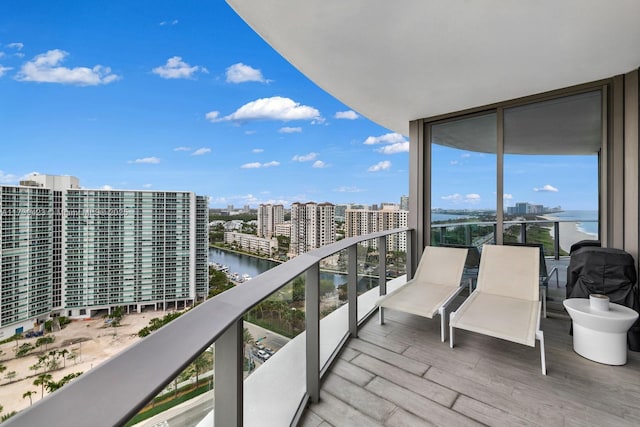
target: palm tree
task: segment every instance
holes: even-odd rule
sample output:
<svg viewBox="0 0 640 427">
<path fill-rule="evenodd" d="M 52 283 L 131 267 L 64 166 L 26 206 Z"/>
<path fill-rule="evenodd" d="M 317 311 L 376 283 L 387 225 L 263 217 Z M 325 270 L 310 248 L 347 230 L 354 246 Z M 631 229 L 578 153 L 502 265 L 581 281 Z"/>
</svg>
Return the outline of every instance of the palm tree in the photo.
<svg viewBox="0 0 640 427">
<path fill-rule="evenodd" d="M 30 401 L 30 407 L 32 404 L 32 395 L 36 394 L 38 392 L 34 391 L 28 391 L 22 394 L 23 399 L 27 397 L 28 397 Z"/>
<path fill-rule="evenodd" d="M 62 349 L 64 350 L 61 350 L 57 353 L 62 357 L 63 361 L 63 368 L 67 367 L 66 366 L 66 355 L 70 352 L 66 349 Z"/>
<path fill-rule="evenodd" d="M 45 385 L 51 381 L 52 379 L 52 375 L 47 373 L 45 373 L 38 375 L 38 377 L 34 380 L 33 384 L 37 386 L 41 386 L 41 399 L 43 398 Z"/>
<path fill-rule="evenodd" d="M 0 374 L 1 374 L 8 368 L 5 365 L 1 364 L 0 365 Z"/>
</svg>

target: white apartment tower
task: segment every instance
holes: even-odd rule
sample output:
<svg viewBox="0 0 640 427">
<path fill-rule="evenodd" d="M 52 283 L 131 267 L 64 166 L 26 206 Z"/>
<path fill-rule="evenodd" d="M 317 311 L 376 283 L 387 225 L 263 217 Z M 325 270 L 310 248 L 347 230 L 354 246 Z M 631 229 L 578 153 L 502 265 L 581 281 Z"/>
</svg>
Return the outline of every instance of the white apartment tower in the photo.
<svg viewBox="0 0 640 427">
<path fill-rule="evenodd" d="M 284 223 L 284 206 L 282 205 L 261 204 L 258 208 L 257 221 L 258 222 L 257 229 L 257 236 L 263 238 L 271 239 L 275 235 L 276 225 Z"/>
<path fill-rule="evenodd" d="M 144 305 L 159 308 L 175 307 L 206 299 L 208 287 L 208 264 L 207 199 L 190 192 L 176 192 L 80 189 L 78 178 L 33 174 L 19 186 L 0 186 L 0 238 L 2 242 L 0 249 L 0 339 L 28 329 L 54 315 L 86 318 L 99 310 L 109 310 L 118 306 L 139 311 Z"/>
<path fill-rule="evenodd" d="M 291 205 L 291 226 L 290 249 L 290 256 L 293 257 L 304 253 L 316 248 L 335 242 L 336 238 L 335 213 L 335 205 L 328 203 L 324 203 L 318 204 L 313 202 L 305 203 L 300 203 L 296 202 Z"/>
<path fill-rule="evenodd" d="M 406 227 L 408 222 L 408 211 L 399 209 L 397 205 L 393 206 L 387 205 L 381 210 L 353 209 L 347 209 L 345 215 L 345 237 L 351 237 L 369 234 L 374 232 Z M 406 251 L 406 243 L 407 245 L 406 233 L 400 233 L 387 237 L 387 251 Z M 378 241 L 374 240 L 370 242 L 375 247 Z M 364 243 L 366 246 L 369 242 Z"/>
</svg>

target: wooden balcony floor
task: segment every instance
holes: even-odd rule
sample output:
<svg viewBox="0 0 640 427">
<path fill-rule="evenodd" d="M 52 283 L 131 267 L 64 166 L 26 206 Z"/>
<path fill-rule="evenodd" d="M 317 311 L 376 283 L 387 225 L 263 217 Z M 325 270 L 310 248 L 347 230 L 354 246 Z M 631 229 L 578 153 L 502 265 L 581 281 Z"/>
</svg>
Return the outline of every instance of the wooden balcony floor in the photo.
<svg viewBox="0 0 640 427">
<path fill-rule="evenodd" d="M 582 358 L 573 351 L 568 320 L 555 318 L 543 319 L 542 327 L 545 336 L 548 376 L 541 375 L 539 347 L 532 348 L 460 330 L 456 330 L 456 348 L 450 349 L 447 343 L 440 343 L 439 318 L 431 320 L 387 309 L 385 325 L 379 325 L 377 315 L 371 318 L 361 330 L 358 338 L 349 341 L 323 382 L 320 403 L 309 405 L 300 424 L 304 426 L 421 426 L 434 425 L 451 426 L 482 425 L 503 426 L 526 425 L 557 426 L 640 426 L 640 353 L 630 352 L 626 366 L 607 366 Z"/>
</svg>

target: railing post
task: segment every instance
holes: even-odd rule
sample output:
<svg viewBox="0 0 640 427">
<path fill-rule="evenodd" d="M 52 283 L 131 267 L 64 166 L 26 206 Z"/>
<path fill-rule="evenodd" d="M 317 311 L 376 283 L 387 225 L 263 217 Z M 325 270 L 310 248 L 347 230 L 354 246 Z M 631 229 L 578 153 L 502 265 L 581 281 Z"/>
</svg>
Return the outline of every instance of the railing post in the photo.
<svg viewBox="0 0 640 427">
<path fill-rule="evenodd" d="M 357 244 L 353 244 L 347 249 L 348 253 L 348 281 L 347 286 L 348 308 L 348 320 L 350 337 L 357 338 L 357 283 L 358 279 L 357 270 Z"/>
<path fill-rule="evenodd" d="M 494 231 L 493 242 L 495 244 L 497 244 L 497 223 L 494 223 L 493 226 Z"/>
<path fill-rule="evenodd" d="M 217 426 L 243 426 L 243 321 L 241 319 L 231 324 L 215 343 L 215 365 L 214 369 L 215 379 L 214 397 L 215 401 L 214 419 Z"/>
<path fill-rule="evenodd" d="M 466 224 L 465 225 L 465 244 L 467 245 L 471 245 L 471 229 L 470 225 Z"/>
<path fill-rule="evenodd" d="M 319 273 L 320 275 L 319 263 L 316 263 L 306 271 L 305 284 L 305 295 L 306 305 L 305 309 L 306 321 L 306 378 L 307 392 L 312 403 L 316 403 L 319 401 L 320 385 L 320 355 L 319 351 L 320 347 L 320 308 L 319 285 Z"/>
<path fill-rule="evenodd" d="M 386 236 L 378 237 L 377 247 L 378 245 L 379 263 L 378 267 L 379 283 L 379 292 L 380 296 L 386 295 L 386 257 L 387 251 L 386 240 L 387 242 Z"/>
<path fill-rule="evenodd" d="M 560 222 L 556 221 L 554 223 L 554 259 L 559 261 L 560 244 L 559 223 Z"/>
<path fill-rule="evenodd" d="M 520 243 L 526 244 L 526 226 L 527 224 L 523 222 L 523 223 L 520 224 L 521 228 L 520 229 Z"/>
<path fill-rule="evenodd" d="M 441 244 L 445 244 L 446 242 L 446 226 L 442 226 L 444 227 L 440 227 L 440 242 Z"/>
<path fill-rule="evenodd" d="M 414 248 L 414 231 L 412 230 L 406 232 L 407 243 L 406 246 L 406 260 L 405 262 L 407 281 L 413 278 L 415 269 L 414 259 L 414 254 L 417 254 L 417 248 Z"/>
</svg>

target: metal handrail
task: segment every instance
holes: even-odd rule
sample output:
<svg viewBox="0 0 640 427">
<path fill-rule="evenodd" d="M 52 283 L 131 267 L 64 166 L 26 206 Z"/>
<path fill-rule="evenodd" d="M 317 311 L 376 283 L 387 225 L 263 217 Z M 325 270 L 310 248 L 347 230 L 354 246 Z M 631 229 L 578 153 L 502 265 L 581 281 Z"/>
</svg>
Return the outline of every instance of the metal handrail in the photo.
<svg viewBox="0 0 640 427">
<path fill-rule="evenodd" d="M 230 401 L 234 406 L 228 409 L 215 394 L 221 411 L 235 412 L 239 418 L 232 424 L 241 425 L 242 393 L 242 336 L 241 319 L 246 312 L 304 272 L 314 272 L 322 259 L 367 240 L 378 239 L 380 243 L 386 236 L 403 232 L 412 232 L 409 228 L 404 227 L 345 239 L 298 256 L 251 279 L 251 286 L 237 286 L 197 306 L 122 352 L 6 421 L 8 426 L 64 425 L 68 427 L 101 426 L 115 426 L 124 424 L 135 415 L 181 372 L 206 349 L 220 339 L 216 351 L 216 381 L 232 385 L 223 392 L 225 402 Z M 407 249 L 407 268 L 410 269 L 410 249 L 411 241 L 409 233 Z M 235 373 L 224 369 L 235 366 Z M 221 373 L 226 378 L 218 378 L 218 367 Z M 307 301 L 307 304 L 319 304 L 319 301 Z"/>
<path fill-rule="evenodd" d="M 558 260 L 560 256 L 560 234 L 559 223 L 577 223 L 590 222 L 588 223 L 598 222 L 598 220 L 580 219 L 582 220 L 570 219 L 543 219 L 539 220 L 512 220 L 504 221 L 502 225 L 521 225 L 520 236 L 520 242 L 527 243 L 527 231 L 526 226 L 530 224 L 553 224 L 554 236 L 554 251 L 553 255 L 554 259 Z M 430 230 L 439 229 L 441 234 L 441 243 L 445 243 L 442 230 L 451 227 L 464 227 L 466 240 L 465 244 L 469 245 L 472 244 L 469 226 L 493 226 L 495 232 L 489 237 L 495 241 L 495 237 L 497 221 L 470 221 L 468 222 L 458 222 L 450 223 L 446 222 L 432 223 Z"/>
</svg>

